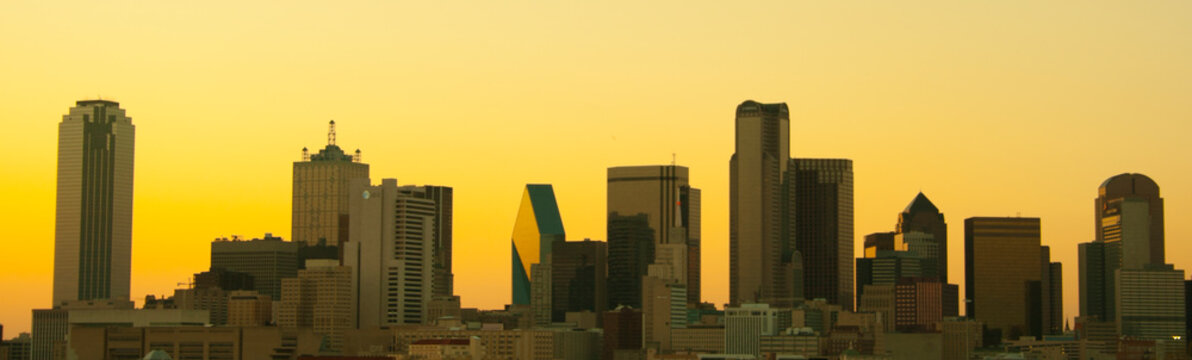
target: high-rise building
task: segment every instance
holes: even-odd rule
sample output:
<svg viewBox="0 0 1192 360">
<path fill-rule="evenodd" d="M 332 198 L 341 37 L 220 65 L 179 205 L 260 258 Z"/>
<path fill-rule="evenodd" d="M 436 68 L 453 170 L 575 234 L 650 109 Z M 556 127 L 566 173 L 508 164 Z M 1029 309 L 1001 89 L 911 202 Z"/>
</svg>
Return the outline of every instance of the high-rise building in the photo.
<svg viewBox="0 0 1192 360">
<path fill-rule="evenodd" d="M 297 260 L 297 254 L 301 243 L 285 241 L 281 238 L 267 233 L 263 239 L 242 240 L 238 238 L 216 238 L 211 245 L 211 267 L 212 271 L 224 270 L 233 272 L 246 273 L 252 277 L 253 289 L 263 294 L 268 294 L 275 300 L 279 300 L 281 295 L 281 279 L 288 278 L 296 276 L 298 267 Z"/>
<path fill-rule="evenodd" d="M 350 240 L 343 245 L 343 264 L 352 271 L 352 291 L 358 313 L 357 323 L 364 328 L 405 324 L 421 324 L 427 322 L 427 304 L 432 299 L 436 202 L 425 198 L 407 195 L 398 190 L 397 179 L 383 179 L 379 186 L 371 186 L 368 179 L 352 179 L 352 197 L 349 202 Z"/>
<path fill-rule="evenodd" d="M 760 340 L 762 336 L 774 335 L 791 326 L 791 315 L 790 310 L 783 310 L 771 307 L 765 304 L 744 304 L 739 307 L 730 307 L 725 309 L 725 353 L 735 355 L 752 355 L 760 358 Z"/>
<path fill-rule="evenodd" d="M 794 243 L 792 247 L 802 255 L 804 278 L 804 298 L 826 298 L 830 304 L 838 304 L 851 311 L 854 305 L 853 268 L 853 184 L 852 161 L 845 159 L 797 159 L 791 159 L 786 171 L 787 186 L 786 193 L 793 198 L 788 200 L 794 211 L 788 213 Z"/>
<path fill-rule="evenodd" d="M 585 239 L 581 241 L 559 241 L 552 245 L 551 265 L 552 299 L 551 317 L 553 322 L 564 322 L 568 312 L 579 312 L 588 311 L 597 314 L 603 313 L 607 309 L 608 301 L 607 288 L 607 243 Z"/>
<path fill-rule="evenodd" d="M 548 184 L 527 184 L 523 194 L 511 238 L 512 256 L 512 305 L 529 305 L 531 296 L 531 265 L 541 262 L 551 254 L 552 243 L 556 241 L 565 241 L 565 232 L 552 186 Z"/>
<path fill-rule="evenodd" d="M 947 226 L 943 215 L 939 210 L 921 191 L 904 210 L 899 216 L 895 232 L 907 238 L 917 238 L 934 245 L 932 254 L 928 254 L 934 261 L 937 274 L 941 283 L 948 284 L 948 265 Z M 915 233 L 926 235 L 915 237 Z"/>
<path fill-rule="evenodd" d="M 789 144 L 789 111 L 785 103 L 763 104 L 750 100 L 742 103 L 736 109 L 735 132 L 735 151 L 730 160 L 730 303 L 734 305 L 794 297 L 792 291 L 784 288 L 789 282 L 784 271 L 784 255 L 790 255 L 783 237 L 784 226 L 783 177 L 787 170 L 790 157 Z M 805 266 L 812 262 L 804 261 Z"/>
<path fill-rule="evenodd" d="M 423 186 L 400 186 L 399 190 L 402 194 L 434 201 L 435 205 L 433 240 L 433 252 L 434 256 L 432 268 L 433 274 L 433 296 L 453 296 L 452 246 L 453 240 L 453 188 L 445 186 L 425 185 Z"/>
<path fill-rule="evenodd" d="M 304 270 L 298 272 L 297 277 L 282 279 L 282 294 L 278 314 L 278 326 L 284 329 L 305 328 L 312 328 L 316 334 L 324 336 L 328 339 L 329 350 L 338 350 L 342 348 L 346 332 L 356 327 L 355 312 L 352 290 L 352 270 L 340 265 L 335 260 L 317 259 L 308 261 Z"/>
<path fill-rule="evenodd" d="M 655 244 L 653 240 L 653 230 L 649 227 L 648 214 L 624 215 L 617 213 L 609 213 L 608 218 L 608 285 L 607 285 L 609 308 L 615 308 L 619 306 L 628 306 L 641 309 L 642 286 L 641 281 L 643 276 L 647 276 L 647 270 L 654 257 Z"/>
<path fill-rule="evenodd" d="M 1041 247 L 1040 218 L 1009 218 L 975 217 L 965 219 L 965 249 L 967 316 L 982 322 L 1001 339 L 1016 339 L 1022 336 L 1040 336 L 1046 334 L 1051 327 L 1051 318 L 1045 318 L 1044 308 L 1063 314 L 1060 297 L 1044 297 L 1059 280 L 1051 281 L 1051 267 L 1045 247 Z"/>
<path fill-rule="evenodd" d="M 1176 269 L 1170 265 L 1160 265 L 1148 264 L 1143 268 L 1125 268 L 1117 270 L 1116 287 L 1119 292 L 1116 298 L 1116 320 L 1119 335 L 1145 340 L 1172 340 L 1183 341 L 1187 335 L 1184 290 L 1184 271 Z"/>
<path fill-rule="evenodd" d="M 653 275 L 643 278 L 642 284 L 643 288 L 642 309 L 643 323 L 642 327 L 644 347 L 667 351 L 672 350 L 671 337 L 672 329 L 686 327 L 687 294 L 685 286 L 677 282 L 674 278 Z"/>
<path fill-rule="evenodd" d="M 350 180 L 360 178 L 369 178 L 369 166 L 361 161 L 361 152 L 357 149 L 354 155 L 347 154 L 336 144 L 335 121 L 329 123 L 328 144 L 316 154 L 311 154 L 304 147 L 302 160 L 293 163 L 292 231 L 291 236 L 293 241 L 310 245 L 324 244 L 337 246 L 348 239 L 348 213 L 350 186 Z"/>
<path fill-rule="evenodd" d="M 653 231 L 652 240 L 656 245 L 667 244 L 681 244 L 687 246 L 689 256 L 684 265 L 688 273 L 684 278 L 696 280 L 686 284 L 689 293 L 687 303 L 693 307 L 700 302 L 700 287 L 698 283 L 700 266 L 700 190 L 690 186 L 688 182 L 688 168 L 674 165 L 654 165 L 650 166 L 608 167 L 607 208 L 611 220 L 613 213 L 622 215 L 645 214 L 648 225 Z"/>
<path fill-rule="evenodd" d="M 55 244 L 53 304 L 76 300 L 109 299 L 128 299 L 130 278 L 133 192 L 135 127 L 117 102 L 104 100 L 83 100 L 76 103 L 59 125 L 59 138 L 55 224 Z"/>
<path fill-rule="evenodd" d="M 1146 175 L 1125 173 L 1109 178 L 1100 185 L 1095 203 L 1095 238 L 1094 242 L 1079 244 L 1080 268 L 1080 316 L 1094 316 L 1111 321 L 1116 318 L 1116 303 L 1115 274 L 1118 269 L 1140 269 L 1148 265 L 1164 265 L 1164 229 L 1163 200 L 1160 196 L 1158 185 Z"/>
</svg>

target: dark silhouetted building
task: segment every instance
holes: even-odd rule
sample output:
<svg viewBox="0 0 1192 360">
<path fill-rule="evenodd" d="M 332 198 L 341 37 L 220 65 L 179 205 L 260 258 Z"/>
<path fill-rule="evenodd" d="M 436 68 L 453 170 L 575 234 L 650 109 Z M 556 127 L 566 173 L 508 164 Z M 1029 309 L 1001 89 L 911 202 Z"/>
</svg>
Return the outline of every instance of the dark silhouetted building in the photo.
<svg viewBox="0 0 1192 360">
<path fill-rule="evenodd" d="M 297 260 L 300 243 L 285 241 L 279 237 L 275 237 L 267 233 L 263 239 L 246 240 L 221 238 L 211 242 L 211 271 L 223 270 L 248 274 L 252 277 L 253 289 L 260 293 L 269 295 L 275 300 L 281 300 L 281 279 L 296 277 L 298 268 Z"/>
<path fill-rule="evenodd" d="M 616 309 L 603 313 L 603 329 L 604 335 L 602 359 L 615 359 L 618 352 L 641 353 L 643 336 L 642 327 L 642 311 L 627 307 L 619 307 Z"/>
<path fill-rule="evenodd" d="M 135 127 L 117 102 L 102 100 L 77 101 L 59 125 L 54 260 L 53 302 L 56 306 L 68 301 L 102 299 L 129 299 L 133 197 Z"/>
<path fill-rule="evenodd" d="M 804 276 L 804 296 L 811 299 L 822 298 L 833 304 L 838 304 L 849 310 L 854 309 L 853 264 L 853 183 L 852 161 L 847 159 L 796 159 L 790 160 L 787 170 L 787 194 L 793 194 L 790 204 L 794 209 L 791 219 L 794 249 L 801 253 Z"/>
<path fill-rule="evenodd" d="M 626 216 L 616 213 L 610 213 L 608 219 L 608 293 L 609 307 L 628 306 L 640 309 L 642 296 L 642 277 L 647 275 L 648 267 L 654 259 L 654 252 L 653 231 L 650 227 L 647 214 L 639 214 Z"/>
<path fill-rule="evenodd" d="M 1008 218 L 974 217 L 965 220 L 966 293 L 967 307 L 966 315 L 986 324 L 986 328 L 1001 339 L 1016 339 L 1022 336 L 1040 336 L 1052 333 L 1055 328 L 1051 323 L 1059 320 L 1050 313 L 1062 314 L 1062 297 L 1050 295 L 1060 283 L 1059 279 L 1052 279 L 1052 264 L 1049 260 L 1049 248 L 1041 246 L 1040 218 Z M 1058 273 L 1059 263 L 1054 263 Z"/>
<path fill-rule="evenodd" d="M 948 283 L 948 267 L 947 226 L 943 215 L 939 210 L 921 191 L 904 210 L 899 216 L 896 232 L 904 236 L 916 232 L 930 235 L 924 238 L 934 244 L 934 265 L 941 283 Z"/>
<path fill-rule="evenodd" d="M 608 300 L 606 288 L 607 282 L 607 243 L 585 239 L 583 241 L 557 242 L 552 246 L 551 267 L 552 292 L 551 309 L 552 322 L 565 322 L 567 312 L 576 312 L 589 311 L 599 314 L 607 310 Z"/>
</svg>

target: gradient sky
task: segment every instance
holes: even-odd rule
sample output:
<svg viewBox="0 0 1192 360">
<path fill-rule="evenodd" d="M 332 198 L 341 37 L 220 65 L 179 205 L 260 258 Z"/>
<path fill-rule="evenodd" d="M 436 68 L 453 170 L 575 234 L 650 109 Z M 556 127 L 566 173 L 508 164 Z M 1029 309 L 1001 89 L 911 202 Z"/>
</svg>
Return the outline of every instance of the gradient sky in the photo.
<svg viewBox="0 0 1192 360">
<path fill-rule="evenodd" d="M 375 179 L 394 177 L 404 184 L 437 184 L 455 187 L 455 287 L 465 306 L 496 309 L 509 301 L 509 238 L 524 183 L 553 183 L 569 239 L 605 239 L 605 168 L 612 166 L 670 163 L 673 152 L 703 192 L 704 301 L 727 302 L 728 160 L 733 151 L 733 111 L 740 101 L 787 102 L 791 109 L 791 154 L 800 157 L 843 157 L 855 160 L 856 242 L 866 233 L 892 230 L 898 213 L 921 189 L 941 208 L 950 223 L 950 278 L 963 280 L 963 219 L 972 216 L 1041 216 L 1044 242 L 1064 265 L 1065 314 L 1078 313 L 1076 244 L 1093 239 L 1093 200 L 1100 182 L 1121 172 L 1143 172 L 1158 181 L 1166 201 L 1168 261 L 1192 269 L 1192 165 L 1189 138 L 1192 117 L 1192 1 L 813 1 L 659 1 L 443 2 L 45 1 L 8 0 L 0 3 L 0 150 L 7 160 L 0 167 L 4 245 L 0 255 L 0 320 L 10 337 L 29 329 L 32 308 L 49 306 L 51 297 L 57 124 L 76 100 L 99 98 L 118 100 L 137 126 L 132 295 L 171 294 L 177 283 L 209 267 L 209 241 L 220 236 L 290 235 L 291 167 L 303 147 L 322 147 L 328 119 L 337 120 L 340 146 L 361 149 Z"/>
</svg>

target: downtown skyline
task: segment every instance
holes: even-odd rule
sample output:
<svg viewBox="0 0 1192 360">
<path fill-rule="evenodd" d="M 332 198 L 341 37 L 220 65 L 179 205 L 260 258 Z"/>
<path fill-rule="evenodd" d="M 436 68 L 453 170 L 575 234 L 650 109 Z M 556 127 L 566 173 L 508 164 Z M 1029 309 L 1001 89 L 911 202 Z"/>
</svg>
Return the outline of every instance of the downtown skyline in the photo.
<svg viewBox="0 0 1192 360">
<path fill-rule="evenodd" d="M 507 260 L 479 266 L 490 252 L 505 253 L 522 186 L 527 183 L 553 183 L 570 240 L 605 239 L 603 205 L 606 167 L 671 163 L 671 153 L 677 153 L 677 164 L 691 168 L 691 181 L 703 190 L 704 301 L 727 303 L 727 161 L 732 152 L 732 106 L 746 99 L 791 104 L 791 155 L 797 157 L 837 157 L 853 159 L 856 179 L 856 244 L 864 234 L 892 229 L 899 211 L 922 189 L 950 219 L 950 259 L 962 259 L 960 220 L 974 216 L 1042 217 L 1043 242 L 1051 247 L 1053 260 L 1069 264 L 1065 273 L 1065 319 L 1076 314 L 1076 244 L 1094 240 L 1087 209 L 1101 180 L 1123 172 L 1149 174 L 1163 189 L 1167 212 L 1168 258 L 1178 269 L 1191 267 L 1180 255 L 1192 248 L 1182 240 L 1192 235 L 1188 222 L 1192 199 L 1192 169 L 1181 155 L 1189 150 L 1175 135 L 1187 132 L 1187 109 L 1175 109 L 1176 99 L 1152 98 L 1154 106 L 1129 109 L 1126 96 L 1108 104 L 1088 104 L 1069 97 L 1059 116 L 1025 96 L 999 91 L 987 103 L 969 99 L 959 104 L 983 106 L 971 111 L 941 100 L 938 109 L 928 95 L 896 97 L 915 106 L 911 110 L 877 96 L 907 84 L 888 82 L 859 105 L 844 93 L 819 94 L 790 81 L 782 85 L 742 82 L 713 93 L 697 91 L 657 98 L 605 93 L 600 87 L 578 90 L 523 117 L 539 92 L 507 95 L 502 102 L 477 96 L 476 90 L 460 91 L 456 100 L 475 100 L 474 108 L 451 114 L 417 108 L 452 109 L 437 97 L 457 93 L 444 88 L 410 96 L 391 113 L 382 96 L 318 103 L 321 91 L 299 92 L 295 98 L 315 105 L 313 110 L 286 109 L 285 86 L 255 85 L 278 92 L 239 99 L 221 95 L 198 96 L 176 90 L 166 99 L 127 84 L 104 88 L 138 123 L 131 297 L 167 293 L 207 263 L 205 249 L 212 238 L 233 235 L 256 236 L 268 232 L 289 239 L 289 166 L 300 159 L 299 148 L 320 148 L 326 120 L 337 119 L 341 141 L 361 149 L 376 178 L 397 177 L 402 184 L 443 184 L 456 188 L 456 290 L 465 305 L 493 309 L 508 301 Z M 29 308 L 48 305 L 53 233 L 53 163 L 56 121 L 71 102 L 88 97 L 66 84 L 63 89 L 38 89 L 22 95 L 5 85 L 5 123 L 17 127 L 3 138 L 5 152 L 25 155 L 5 167 L 4 189 L 21 189 L 3 212 L 7 224 L 20 224 L 13 236 L 24 241 L 2 257 L 0 287 L 28 289 L 28 296 L 0 300 L 0 320 L 12 335 L 27 328 Z M 79 87 L 97 87 L 107 75 L 95 76 Z M 982 114 L 1004 102 L 1022 107 Z M 1127 121 L 1145 124 L 1148 131 L 1115 125 Z M 950 279 L 963 279 L 963 267 L 952 265 Z M 593 79 L 569 78 L 578 84 L 607 84 Z M 335 82 L 337 90 L 352 90 L 354 82 Z M 577 109 L 585 113 L 573 119 L 558 113 Z M 448 145 L 435 156 L 426 156 L 435 145 Z M 1112 96 L 1096 93 L 1088 96 L 1104 101 Z M 808 75 L 785 73 L 787 81 Z M 666 77 L 651 77 L 651 88 Z M 600 94 L 605 101 L 581 99 Z M 1186 69 L 1172 80 L 1187 79 Z M 1098 121 L 1082 122 L 1083 114 Z M 1117 136 L 1122 142 L 1101 140 Z"/>
</svg>

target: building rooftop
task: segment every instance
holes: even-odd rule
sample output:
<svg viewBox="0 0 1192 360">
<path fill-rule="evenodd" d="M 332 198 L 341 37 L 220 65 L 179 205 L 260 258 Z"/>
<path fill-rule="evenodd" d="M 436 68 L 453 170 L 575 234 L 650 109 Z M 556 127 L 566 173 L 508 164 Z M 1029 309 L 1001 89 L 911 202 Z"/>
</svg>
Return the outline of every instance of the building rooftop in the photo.
<svg viewBox="0 0 1192 360">
<path fill-rule="evenodd" d="M 917 196 L 906 207 L 903 212 L 906 213 L 911 214 L 925 211 L 930 212 L 938 213 L 939 211 L 937 207 L 920 191 Z"/>
</svg>

